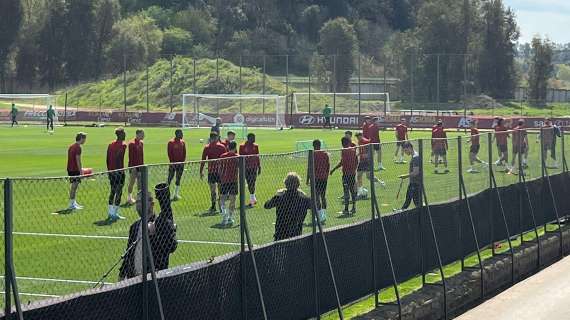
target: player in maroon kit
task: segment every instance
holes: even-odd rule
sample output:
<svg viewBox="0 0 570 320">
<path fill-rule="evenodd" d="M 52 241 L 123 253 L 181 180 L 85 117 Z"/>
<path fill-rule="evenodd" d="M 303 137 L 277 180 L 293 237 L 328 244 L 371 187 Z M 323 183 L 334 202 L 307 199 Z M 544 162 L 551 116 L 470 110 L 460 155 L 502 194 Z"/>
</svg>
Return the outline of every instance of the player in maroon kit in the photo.
<svg viewBox="0 0 570 320">
<path fill-rule="evenodd" d="M 363 185 L 363 176 L 369 172 L 370 166 L 370 161 L 374 160 L 369 158 L 369 154 L 370 140 L 364 137 L 364 135 L 361 131 L 356 134 L 357 141 L 359 146 L 358 151 L 359 161 L 357 169 L 357 199 L 364 199 L 367 197 L 368 191 Z"/>
<path fill-rule="evenodd" d="M 371 141 L 369 142 L 373 145 L 373 149 L 377 156 L 378 164 L 378 171 L 385 170 L 382 163 L 382 153 L 380 137 L 380 118 L 376 117 L 378 118 L 374 118 L 368 129 L 369 137 L 364 136 Z M 371 159 L 372 161 L 375 159 Z"/>
<path fill-rule="evenodd" d="M 509 135 L 508 130 L 505 126 L 505 122 L 503 118 L 499 118 L 495 127 L 494 126 L 495 133 L 495 137 L 498 150 L 499 154 L 499 159 L 495 163 L 497 166 L 506 165 L 508 171 L 510 168 L 508 162 L 508 141 Z"/>
<path fill-rule="evenodd" d="M 236 133 L 235 132 L 230 130 L 230 131 L 227 132 L 227 138 L 220 142 L 227 148 L 225 149 L 229 149 L 229 143 L 233 141 L 235 141 L 236 135 Z"/>
<path fill-rule="evenodd" d="M 395 128 L 395 133 L 397 142 L 396 143 L 396 150 L 394 156 L 395 159 L 397 158 L 399 150 L 400 152 L 400 156 L 398 160 L 395 160 L 395 162 L 396 163 L 403 164 L 407 162 L 404 159 L 404 150 L 402 147 L 404 142 L 409 140 L 408 131 L 408 127 L 404 124 L 406 123 L 406 119 L 405 118 L 401 118 L 400 123 Z"/>
<path fill-rule="evenodd" d="M 470 123 L 471 130 L 470 131 L 470 138 L 469 142 L 471 145 L 469 154 L 470 166 L 467 171 L 469 173 L 478 173 L 479 171 L 474 168 L 475 163 L 478 163 L 482 165 L 487 165 L 487 163 L 483 161 L 478 158 L 478 154 L 480 150 L 480 133 L 477 127 L 477 120 L 472 120 Z"/>
<path fill-rule="evenodd" d="M 325 151 L 321 149 L 321 141 L 317 139 L 313 141 L 314 157 L 315 185 L 316 199 L 315 199 L 320 221 L 322 223 L 326 222 L 327 216 L 326 210 L 327 206 L 326 194 L 330 167 L 330 163 L 329 154 Z M 309 183 L 310 172 L 307 175 L 307 186 Z"/>
<path fill-rule="evenodd" d="M 528 151 L 528 137 L 527 132 L 525 127 L 525 123 L 524 119 L 519 119 L 517 125 L 513 130 L 512 137 L 513 156 L 511 162 L 511 166 L 508 173 L 512 175 L 515 166 L 515 162 L 518 156 L 523 169 L 527 164 L 527 160 L 526 156 Z M 521 168 L 518 169 L 521 170 Z"/>
<path fill-rule="evenodd" d="M 108 202 L 109 206 L 108 213 L 108 219 L 113 222 L 119 219 L 123 219 L 125 218 L 119 215 L 119 207 L 125 182 L 125 173 L 122 169 L 124 168 L 124 158 L 127 147 L 125 143 L 126 133 L 122 127 L 115 129 L 116 140 L 110 143 L 107 150 L 107 169 L 109 170 L 110 192 Z"/>
<path fill-rule="evenodd" d="M 70 184 L 71 184 L 69 196 L 69 210 L 79 210 L 84 208 L 76 202 L 76 195 L 78 187 L 81 182 L 80 176 L 82 175 L 82 167 L 81 158 L 82 150 L 81 146 L 86 142 L 87 135 L 83 132 L 79 132 L 75 138 L 75 142 L 69 146 L 68 151 L 67 172 L 70 179 Z"/>
<path fill-rule="evenodd" d="M 441 119 L 439 119 L 436 125 L 432 129 L 432 149 L 434 156 L 435 173 L 439 173 L 438 168 L 441 160 L 443 163 L 445 168 L 444 172 L 449 173 L 447 158 L 447 153 L 448 147 L 447 136 Z"/>
<path fill-rule="evenodd" d="M 256 182 L 258 175 L 261 175 L 261 167 L 259 155 L 259 146 L 255 143 L 256 139 L 255 134 L 249 133 L 247 136 L 247 141 L 239 146 L 239 155 L 246 156 L 245 161 L 245 165 L 246 169 L 245 176 L 248 187 L 248 190 L 250 194 L 250 199 L 249 206 L 252 207 L 257 203 L 256 194 L 255 196 L 256 188 Z"/>
<path fill-rule="evenodd" d="M 234 224 L 234 214 L 236 201 L 236 197 L 238 193 L 238 164 L 237 143 L 231 140 L 228 144 L 228 151 L 220 155 L 219 165 L 220 187 L 220 205 L 222 217 L 221 226 L 230 226 Z M 226 201 L 229 201 L 229 206 L 226 206 Z"/>
<path fill-rule="evenodd" d="M 168 142 L 167 149 L 168 156 L 170 164 L 169 169 L 167 182 L 170 186 L 175 175 L 176 177 L 175 186 L 175 190 L 173 200 L 177 201 L 181 199 L 180 192 L 181 179 L 184 171 L 184 163 L 186 160 L 186 147 L 185 142 L 183 139 L 183 132 L 180 128 L 175 131 L 175 137 Z"/>
<path fill-rule="evenodd" d="M 365 116 L 364 118 L 364 122 L 361 129 L 363 134 L 364 138 L 369 139 L 370 139 L 370 135 L 369 128 L 373 125 L 372 120 L 370 116 Z"/>
<path fill-rule="evenodd" d="M 131 205 L 135 204 L 136 200 L 133 196 L 133 188 L 138 181 L 137 188 L 140 192 L 141 187 L 140 184 L 140 168 L 134 168 L 138 166 L 144 165 L 144 149 L 143 142 L 145 135 L 144 130 L 138 129 L 136 133 L 135 139 L 134 139 L 128 143 L 129 159 L 128 166 L 130 169 L 130 178 L 128 186 L 128 196 L 127 203 Z"/>
<path fill-rule="evenodd" d="M 330 174 L 333 175 L 336 170 L 342 167 L 343 175 L 342 179 L 344 196 L 343 198 L 344 204 L 344 208 L 343 215 L 356 214 L 356 200 L 357 195 L 356 188 L 356 173 L 358 165 L 358 156 L 355 148 L 351 147 L 351 142 L 349 138 L 343 137 L 341 141 L 342 145 L 341 158 L 340 162 L 331 170 Z M 349 200 L 352 199 L 352 209 L 349 213 Z"/>
<path fill-rule="evenodd" d="M 217 190 L 221 181 L 218 168 L 219 163 L 215 160 L 220 158 L 221 155 L 227 152 L 226 147 L 221 143 L 218 140 L 219 137 L 217 133 L 211 131 L 209 140 L 209 144 L 204 147 L 202 155 L 202 161 L 200 165 L 200 177 L 202 180 L 204 176 L 203 171 L 206 160 L 211 160 L 208 163 L 208 183 L 210 188 L 211 196 L 211 202 L 210 213 L 216 213 L 216 208 Z"/>
</svg>

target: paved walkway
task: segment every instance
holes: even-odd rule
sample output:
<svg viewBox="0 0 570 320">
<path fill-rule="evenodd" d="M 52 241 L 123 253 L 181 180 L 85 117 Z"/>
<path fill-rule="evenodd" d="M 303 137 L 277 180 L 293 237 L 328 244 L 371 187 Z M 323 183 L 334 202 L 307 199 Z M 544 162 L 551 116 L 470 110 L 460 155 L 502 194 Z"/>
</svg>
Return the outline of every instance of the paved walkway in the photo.
<svg viewBox="0 0 570 320">
<path fill-rule="evenodd" d="M 566 319 L 570 319 L 570 256 L 551 266 L 537 274 L 516 285 L 481 305 L 469 311 L 456 319 L 463 320 L 531 320 L 546 319 L 551 320 Z"/>
</svg>

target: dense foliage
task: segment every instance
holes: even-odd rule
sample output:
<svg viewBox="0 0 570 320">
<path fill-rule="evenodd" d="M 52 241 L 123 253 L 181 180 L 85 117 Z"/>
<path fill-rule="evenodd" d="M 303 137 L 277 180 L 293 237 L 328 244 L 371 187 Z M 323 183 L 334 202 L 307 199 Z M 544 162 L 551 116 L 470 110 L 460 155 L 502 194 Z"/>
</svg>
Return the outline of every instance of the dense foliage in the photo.
<svg viewBox="0 0 570 320">
<path fill-rule="evenodd" d="M 517 67 L 516 54 L 519 34 L 515 14 L 499 0 L 188 0 L 3 0 L 0 9 L 0 72 L 2 85 L 5 78 L 16 79 L 19 89 L 26 88 L 30 91 L 38 87 L 52 90 L 84 82 L 117 76 L 125 70 L 140 70 L 172 55 L 188 55 L 199 59 L 220 56 L 237 65 L 242 61 L 240 56 L 289 55 L 287 66 L 290 74 L 305 76 L 310 73 L 329 83 L 325 89 L 346 90 L 359 64 L 362 77 L 373 71 L 378 75 L 387 69 L 388 76 L 400 78 L 403 88 L 409 88 L 413 76 L 416 83 L 415 94 L 430 101 L 448 101 L 459 99 L 468 82 L 470 93 L 483 92 L 498 98 L 509 98 L 518 84 L 523 68 Z M 269 61 L 266 73 L 283 75 L 284 70 L 272 70 Z M 439 74 L 439 86 L 436 91 L 435 74 Z"/>
</svg>

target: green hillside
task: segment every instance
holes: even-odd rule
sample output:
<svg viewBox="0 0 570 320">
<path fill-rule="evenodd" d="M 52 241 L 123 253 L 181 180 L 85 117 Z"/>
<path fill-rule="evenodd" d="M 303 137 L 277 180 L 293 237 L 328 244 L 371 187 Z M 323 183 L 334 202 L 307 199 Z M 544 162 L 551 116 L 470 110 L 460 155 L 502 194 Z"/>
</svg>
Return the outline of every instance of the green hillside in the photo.
<svg viewBox="0 0 570 320">
<path fill-rule="evenodd" d="M 210 94 L 218 93 L 231 94 L 240 93 L 240 67 L 222 59 L 218 60 L 218 73 L 216 77 L 216 59 L 198 59 L 195 64 L 196 72 L 196 81 L 194 85 L 194 59 L 177 57 L 173 62 L 172 82 L 170 79 L 171 69 L 169 60 L 161 59 L 148 68 L 148 92 L 149 106 L 151 110 L 169 110 L 171 100 L 170 93 L 172 89 L 172 103 L 177 111 L 181 109 L 181 93 L 193 93 L 195 84 L 197 93 Z M 63 105 L 66 91 L 68 96 L 68 106 L 83 108 L 96 108 L 100 106 L 104 109 L 123 108 L 124 95 L 123 75 L 119 73 L 116 77 L 104 80 L 84 83 L 58 91 L 58 105 Z M 126 102 L 129 110 L 146 110 L 147 74 L 146 70 L 126 72 Z M 258 69 L 241 67 L 241 93 L 246 94 L 259 94 L 263 92 L 263 74 Z M 281 82 L 265 75 L 265 93 L 285 95 L 285 85 Z"/>
</svg>

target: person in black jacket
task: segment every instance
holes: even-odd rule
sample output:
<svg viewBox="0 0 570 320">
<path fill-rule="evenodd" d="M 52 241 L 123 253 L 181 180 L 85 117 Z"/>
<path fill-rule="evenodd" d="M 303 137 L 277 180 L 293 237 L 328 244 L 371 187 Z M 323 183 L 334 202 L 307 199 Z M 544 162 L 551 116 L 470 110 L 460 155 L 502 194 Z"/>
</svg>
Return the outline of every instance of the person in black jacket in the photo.
<svg viewBox="0 0 570 320">
<path fill-rule="evenodd" d="M 307 212 L 311 207 L 311 199 L 306 195 L 302 191 L 298 190 L 300 185 L 300 179 L 297 173 L 292 172 L 287 175 L 284 181 L 285 189 L 279 190 L 270 200 L 265 203 L 264 208 L 269 209 L 276 208 L 276 218 L 274 240 L 277 241 L 298 236 L 302 234 L 302 228 Z"/>
<path fill-rule="evenodd" d="M 168 268 L 170 254 L 174 252 L 177 248 L 176 233 L 176 226 L 173 220 L 172 210 L 170 206 L 170 197 L 167 184 L 160 184 L 156 186 L 155 190 L 161 209 L 161 213 L 157 218 L 154 214 L 154 198 L 149 193 L 147 208 L 148 233 L 156 272 Z M 129 230 L 129 236 L 127 246 L 119 272 L 119 280 L 131 278 L 142 274 L 142 230 L 141 225 L 142 219 L 139 219 L 132 224 Z M 138 213 L 142 217 L 142 191 L 137 196 L 136 208 Z M 165 196 L 168 201 L 163 200 Z"/>
</svg>

